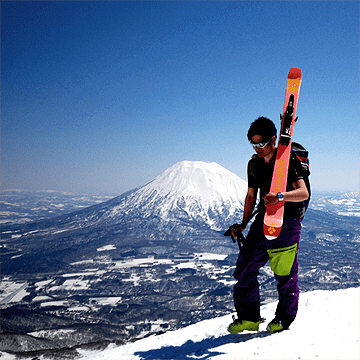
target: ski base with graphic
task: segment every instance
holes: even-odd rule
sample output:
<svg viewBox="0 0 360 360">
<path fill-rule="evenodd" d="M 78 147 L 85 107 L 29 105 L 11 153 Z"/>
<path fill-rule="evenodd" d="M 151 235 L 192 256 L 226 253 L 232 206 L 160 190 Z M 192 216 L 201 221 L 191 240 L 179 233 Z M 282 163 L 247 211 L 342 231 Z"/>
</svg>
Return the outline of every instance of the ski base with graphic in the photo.
<svg viewBox="0 0 360 360">
<path fill-rule="evenodd" d="M 282 193 L 286 191 L 289 162 L 291 150 L 292 139 L 296 117 L 296 112 L 302 76 L 301 69 L 295 68 L 291 68 L 288 75 L 283 113 L 281 116 L 281 127 L 275 163 L 270 190 L 271 193 Z M 267 206 L 264 218 L 263 228 L 265 237 L 269 240 L 275 240 L 279 235 L 282 229 L 284 210 L 284 200 L 274 205 Z"/>
</svg>

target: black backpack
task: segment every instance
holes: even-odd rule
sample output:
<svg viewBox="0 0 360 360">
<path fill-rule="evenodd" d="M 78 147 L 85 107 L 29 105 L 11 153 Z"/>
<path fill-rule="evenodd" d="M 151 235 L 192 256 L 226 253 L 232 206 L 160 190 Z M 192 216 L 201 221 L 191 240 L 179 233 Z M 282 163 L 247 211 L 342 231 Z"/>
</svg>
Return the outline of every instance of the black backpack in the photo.
<svg viewBox="0 0 360 360">
<path fill-rule="evenodd" d="M 300 216 L 302 220 L 308 207 L 310 201 L 311 191 L 310 182 L 309 180 L 310 170 L 308 152 L 302 145 L 296 142 L 292 142 L 292 145 L 291 154 L 299 160 L 301 164 L 302 170 L 302 174 L 304 178 L 305 183 L 309 193 L 309 198 L 306 200 L 302 202 L 302 203 L 301 211 Z"/>
</svg>

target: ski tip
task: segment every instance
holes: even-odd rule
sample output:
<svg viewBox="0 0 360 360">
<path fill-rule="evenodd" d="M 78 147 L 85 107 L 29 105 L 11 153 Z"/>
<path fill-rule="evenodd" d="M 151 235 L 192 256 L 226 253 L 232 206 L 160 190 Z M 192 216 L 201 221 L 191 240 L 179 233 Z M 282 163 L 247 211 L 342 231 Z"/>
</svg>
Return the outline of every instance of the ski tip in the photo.
<svg viewBox="0 0 360 360">
<path fill-rule="evenodd" d="M 302 73 L 301 69 L 297 68 L 291 68 L 289 72 L 288 77 L 290 79 L 298 79 L 302 77 Z"/>
<path fill-rule="evenodd" d="M 275 236 L 265 235 L 266 239 L 270 241 L 274 240 L 278 237 L 276 236 Z"/>
</svg>

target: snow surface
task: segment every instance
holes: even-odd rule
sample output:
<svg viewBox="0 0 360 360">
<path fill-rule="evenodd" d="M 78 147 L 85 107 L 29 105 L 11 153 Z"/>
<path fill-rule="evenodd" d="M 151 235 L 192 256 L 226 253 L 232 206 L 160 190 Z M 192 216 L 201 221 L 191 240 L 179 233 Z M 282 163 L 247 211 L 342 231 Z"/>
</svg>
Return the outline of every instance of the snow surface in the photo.
<svg viewBox="0 0 360 360">
<path fill-rule="evenodd" d="M 143 191 L 145 194 L 147 189 L 151 193 L 154 189 L 158 189 L 158 195 L 165 197 L 170 195 L 177 198 L 182 196 L 187 197 L 195 197 L 205 203 L 210 203 L 215 200 L 219 199 L 236 200 L 243 198 L 247 190 L 247 183 L 220 165 L 214 162 L 190 161 L 183 161 L 174 165 L 166 170 L 147 185 Z"/>
<path fill-rule="evenodd" d="M 300 294 L 299 310 L 297 318 L 288 331 L 275 334 L 270 334 L 266 332 L 267 323 L 272 320 L 277 302 L 266 304 L 261 307 L 261 315 L 266 318 L 266 322 L 261 324 L 258 332 L 246 332 L 236 335 L 227 333 L 227 326 L 232 322 L 231 314 L 224 316 L 200 322 L 175 331 L 170 331 L 161 335 L 153 336 L 125 345 L 118 347 L 112 344 L 106 349 L 100 352 L 91 352 L 79 349 L 84 359 L 125 360 L 138 359 L 359 359 L 360 355 L 359 342 L 359 287 L 342 290 L 332 291 L 318 290 Z"/>
</svg>

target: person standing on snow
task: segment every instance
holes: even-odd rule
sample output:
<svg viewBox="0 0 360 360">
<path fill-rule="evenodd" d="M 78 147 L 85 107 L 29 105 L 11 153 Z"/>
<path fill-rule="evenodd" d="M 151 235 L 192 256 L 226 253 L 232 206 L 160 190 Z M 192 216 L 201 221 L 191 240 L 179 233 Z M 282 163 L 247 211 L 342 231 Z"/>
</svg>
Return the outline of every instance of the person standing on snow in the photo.
<svg viewBox="0 0 360 360">
<path fill-rule="evenodd" d="M 261 116 L 251 124 L 247 136 L 256 152 L 248 163 L 248 189 L 245 201 L 243 219 L 241 225 L 234 224 L 229 230 L 235 238 L 246 228 L 255 207 L 258 191 L 260 191 L 260 202 L 258 206 L 258 213 L 250 229 L 238 258 L 234 275 L 237 282 L 234 288 L 234 303 L 238 318 L 229 325 L 228 331 L 232 333 L 238 333 L 245 330 L 258 331 L 260 322 L 260 303 L 259 284 L 257 278 L 260 269 L 270 260 L 270 265 L 275 275 L 279 297 L 275 318 L 267 325 L 267 330 L 272 333 L 288 329 L 296 316 L 298 308 L 299 291 L 298 284 L 298 250 L 301 230 L 302 210 L 303 202 L 309 198 L 309 193 L 302 174 L 302 168 L 299 160 L 292 156 L 290 158 L 286 193 L 269 193 L 276 155 L 276 127 L 270 119 Z M 285 202 L 284 218 L 281 234 L 274 240 L 270 241 L 264 236 L 263 227 L 263 222 L 266 206 L 275 204 L 281 201 Z"/>
</svg>

